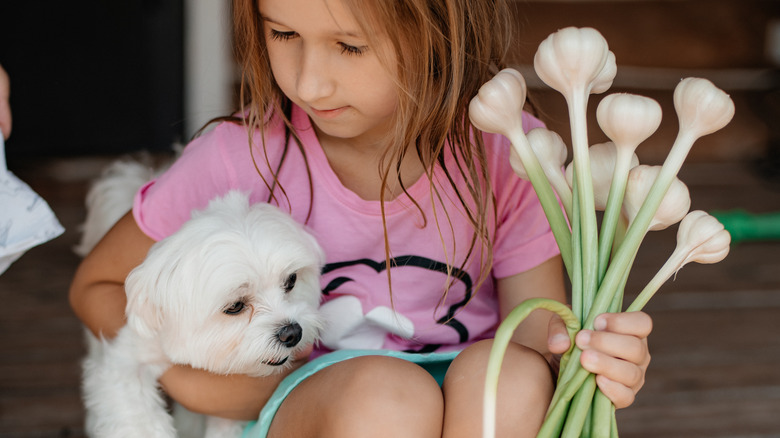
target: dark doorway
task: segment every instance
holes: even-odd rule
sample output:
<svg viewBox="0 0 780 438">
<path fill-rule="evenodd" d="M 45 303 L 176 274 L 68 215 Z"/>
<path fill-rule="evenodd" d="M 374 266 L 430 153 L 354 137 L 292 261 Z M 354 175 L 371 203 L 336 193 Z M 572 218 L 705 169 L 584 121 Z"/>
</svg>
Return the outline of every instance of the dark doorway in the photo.
<svg viewBox="0 0 780 438">
<path fill-rule="evenodd" d="M 183 128 L 183 68 L 182 53 L 183 37 L 182 0 L 127 0 L 121 1 L 87 0 L 70 1 L 50 0 L 45 1 L 3 0 L 0 6 L 0 62 L 11 77 L 11 103 L 14 120 L 13 132 L 5 147 L 10 162 L 17 158 L 123 153 L 138 150 L 167 150 L 173 142 L 181 139 Z"/>
</svg>

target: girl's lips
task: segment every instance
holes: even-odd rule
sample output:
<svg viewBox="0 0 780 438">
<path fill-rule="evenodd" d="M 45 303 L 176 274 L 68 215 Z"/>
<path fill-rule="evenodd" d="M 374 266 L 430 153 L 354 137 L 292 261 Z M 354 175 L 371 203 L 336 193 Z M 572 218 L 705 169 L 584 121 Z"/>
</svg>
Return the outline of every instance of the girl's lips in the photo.
<svg viewBox="0 0 780 438">
<path fill-rule="evenodd" d="M 349 108 L 345 106 L 333 109 L 323 110 L 311 108 L 312 113 L 317 117 L 323 119 L 331 119 L 337 117 Z"/>
</svg>

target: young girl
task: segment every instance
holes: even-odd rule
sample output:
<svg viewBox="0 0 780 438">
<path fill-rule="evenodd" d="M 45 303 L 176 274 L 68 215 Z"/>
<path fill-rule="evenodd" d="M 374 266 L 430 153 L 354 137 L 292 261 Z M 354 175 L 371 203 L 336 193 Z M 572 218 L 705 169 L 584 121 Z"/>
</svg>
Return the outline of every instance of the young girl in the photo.
<svg viewBox="0 0 780 438">
<path fill-rule="evenodd" d="M 479 436 L 484 375 L 491 338 L 498 323 L 516 305 L 532 296 L 565 300 L 560 257 L 533 189 L 511 172 L 507 139 L 477 132 L 469 125 L 466 107 L 481 85 L 502 67 L 509 43 L 509 11 L 502 0 L 234 0 L 235 35 L 242 69 L 242 111 L 192 142 L 171 170 L 139 191 L 132 212 L 125 216 L 81 264 L 70 291 L 74 311 L 94 333 L 110 337 L 124 324 L 124 278 L 143 258 L 152 243 L 174 232 L 190 215 L 214 197 L 234 188 L 250 192 L 252 201 L 276 203 L 312 229 L 327 253 L 322 282 L 324 304 L 348 302 L 362 329 L 328 343 L 335 348 L 349 344 L 350 336 L 379 349 L 372 354 L 342 350 L 316 358 L 301 368 L 307 357 L 301 357 L 284 373 L 270 377 L 220 376 L 183 366 L 172 367 L 160 380 L 169 395 L 193 411 L 238 419 L 254 419 L 265 405 L 263 419 L 250 433 L 278 437 L 337 436 L 438 437 Z M 519 328 L 504 363 L 499 392 L 499 435 L 535 436 L 555 385 L 550 363 L 570 346 L 560 320 L 538 310 Z M 646 342 L 652 323 L 645 313 L 600 315 L 596 331 L 582 331 L 577 338 L 585 368 L 597 374 L 599 387 L 619 408 L 629 405 L 642 384 L 649 359 Z M 526 130 L 542 124 L 528 115 L 524 121 Z M 373 316 L 390 313 L 383 326 Z M 284 376 L 294 372 L 272 396 Z M 315 357 L 328 351 L 318 346 Z"/>
</svg>

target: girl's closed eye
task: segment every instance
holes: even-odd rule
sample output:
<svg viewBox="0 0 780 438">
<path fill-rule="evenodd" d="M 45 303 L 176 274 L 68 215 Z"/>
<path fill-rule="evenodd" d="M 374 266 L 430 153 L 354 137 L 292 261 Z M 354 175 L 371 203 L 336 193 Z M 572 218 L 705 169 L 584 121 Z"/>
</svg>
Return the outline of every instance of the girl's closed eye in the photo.
<svg viewBox="0 0 780 438">
<path fill-rule="evenodd" d="M 357 46 L 341 42 L 336 43 L 340 48 L 342 54 L 345 54 L 359 56 L 364 54 L 368 50 L 368 46 Z M 270 38 L 274 41 L 287 41 L 299 36 L 297 32 L 293 31 L 281 31 L 273 29 L 269 29 Z"/>
<path fill-rule="evenodd" d="M 293 31 L 279 31 L 274 29 L 270 29 L 270 36 L 272 40 L 277 41 L 286 41 L 291 39 L 297 36 L 297 33 Z"/>
<path fill-rule="evenodd" d="M 341 46 L 341 53 L 343 54 L 345 53 L 349 55 L 353 55 L 358 56 L 363 55 L 368 48 L 367 46 L 359 46 L 361 47 L 354 46 L 341 42 L 337 43 Z"/>
</svg>

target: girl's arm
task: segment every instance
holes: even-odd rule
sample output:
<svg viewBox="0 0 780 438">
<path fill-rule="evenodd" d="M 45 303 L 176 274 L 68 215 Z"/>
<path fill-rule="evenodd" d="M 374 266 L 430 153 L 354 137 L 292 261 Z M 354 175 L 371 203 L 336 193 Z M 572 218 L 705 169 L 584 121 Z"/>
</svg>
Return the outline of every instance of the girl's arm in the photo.
<svg viewBox="0 0 780 438">
<path fill-rule="evenodd" d="M 144 234 L 137 225 L 132 215 L 128 212 L 111 230 L 82 262 L 78 268 L 70 289 L 70 303 L 76 315 L 94 335 L 112 339 L 125 323 L 125 310 L 126 298 L 124 290 L 124 281 L 129 272 L 143 260 L 154 241 Z M 256 419 L 260 410 L 283 377 L 293 369 L 288 369 L 285 373 L 263 378 L 255 378 L 238 375 L 216 375 L 184 366 L 173 366 L 161 377 L 160 382 L 168 394 L 181 404 L 195 412 L 235 419 L 246 420 Z"/>
<path fill-rule="evenodd" d="M 636 394 L 644 384 L 646 371 L 650 361 L 647 339 L 652 329 L 652 319 L 644 312 L 626 313 L 602 314 L 596 318 L 596 330 L 583 330 L 576 337 L 577 346 L 583 350 L 581 361 L 583 368 L 597 375 L 596 380 L 600 389 L 620 409 L 633 403 Z M 566 297 L 560 257 L 555 257 L 528 271 L 508 278 L 497 280 L 498 294 L 502 320 L 516 305 L 526 299 L 536 297 L 552 298 L 564 302 Z M 564 324 L 555 314 L 542 310 L 536 310 L 521 324 L 513 337 L 514 341 L 535 349 L 551 360 L 554 354 L 563 354 L 569 347 L 569 341 Z"/>
<path fill-rule="evenodd" d="M 126 297 L 124 289 L 124 280 L 131 270 L 142 262 L 154 241 L 143 233 L 136 224 L 131 214 L 123 216 L 84 259 L 79 266 L 70 287 L 70 303 L 76 315 L 95 336 L 113 338 L 125 323 L 125 313 Z"/>
<path fill-rule="evenodd" d="M 556 256 L 529 270 L 520 274 L 497 280 L 497 288 L 501 321 L 505 318 L 509 312 L 524 301 L 530 298 L 550 298 L 565 303 L 566 297 L 561 258 Z M 540 309 L 533 312 L 526 318 L 515 333 L 513 341 L 534 349 L 551 361 L 553 356 L 548 346 L 548 331 L 553 313 Z"/>
</svg>

